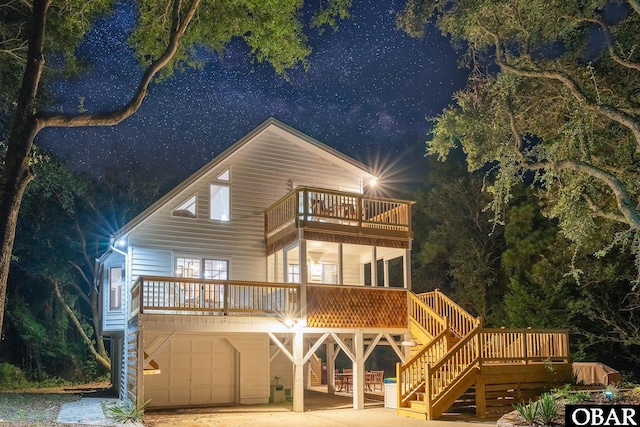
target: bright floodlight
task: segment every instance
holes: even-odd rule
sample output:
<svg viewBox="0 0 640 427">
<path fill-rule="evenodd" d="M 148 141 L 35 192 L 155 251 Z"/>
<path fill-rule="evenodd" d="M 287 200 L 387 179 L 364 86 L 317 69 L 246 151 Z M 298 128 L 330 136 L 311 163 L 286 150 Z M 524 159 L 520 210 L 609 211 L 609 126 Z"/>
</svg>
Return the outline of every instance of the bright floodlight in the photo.
<svg viewBox="0 0 640 427">
<path fill-rule="evenodd" d="M 119 247 L 124 247 L 126 244 L 126 240 L 123 238 L 121 238 L 117 240 L 116 245 Z"/>
<path fill-rule="evenodd" d="M 378 180 L 378 179 L 374 177 L 373 179 L 372 177 L 369 183 L 370 187 L 374 187 L 377 184 Z"/>
<path fill-rule="evenodd" d="M 288 317 L 287 317 L 284 321 L 286 327 L 291 328 L 295 325 L 295 321 L 292 319 Z"/>
</svg>

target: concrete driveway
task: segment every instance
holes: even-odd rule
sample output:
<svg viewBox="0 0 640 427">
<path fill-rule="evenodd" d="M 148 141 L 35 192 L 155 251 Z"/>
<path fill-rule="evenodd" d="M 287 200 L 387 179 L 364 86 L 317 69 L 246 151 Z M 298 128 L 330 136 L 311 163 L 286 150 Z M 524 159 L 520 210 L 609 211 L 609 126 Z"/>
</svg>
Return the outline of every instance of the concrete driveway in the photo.
<svg viewBox="0 0 640 427">
<path fill-rule="evenodd" d="M 313 427 L 339 427 L 343 426 L 364 427 L 380 426 L 409 427 L 417 426 L 426 427 L 471 427 L 475 424 L 482 425 L 496 425 L 496 419 L 480 420 L 470 415 L 446 414 L 440 420 L 432 421 L 421 420 L 397 415 L 395 410 L 384 408 L 381 401 L 367 401 L 365 410 L 353 411 L 351 397 L 343 395 L 333 395 L 307 390 L 305 394 L 305 413 L 293 413 L 291 402 L 264 405 L 236 406 L 194 409 L 148 410 L 144 420 L 144 426 L 157 427 L 182 426 L 187 427 L 206 427 L 211 426 L 292 427 L 304 426 Z"/>
</svg>

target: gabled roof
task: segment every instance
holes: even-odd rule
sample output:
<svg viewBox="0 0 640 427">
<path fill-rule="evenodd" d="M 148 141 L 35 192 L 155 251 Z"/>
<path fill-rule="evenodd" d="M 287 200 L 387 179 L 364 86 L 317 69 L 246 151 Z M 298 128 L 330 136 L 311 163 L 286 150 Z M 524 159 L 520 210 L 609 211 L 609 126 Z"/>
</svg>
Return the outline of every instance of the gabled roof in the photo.
<svg viewBox="0 0 640 427">
<path fill-rule="evenodd" d="M 197 171 L 188 178 L 175 187 L 113 234 L 116 239 L 125 236 L 141 225 L 156 211 L 170 201 L 185 189 L 198 180 L 216 166 L 229 158 L 237 151 L 261 134 L 268 131 L 275 133 L 299 145 L 303 145 L 315 154 L 341 166 L 357 175 L 361 175 L 368 180 L 376 177 L 369 167 L 320 142 L 272 117 L 269 118 Z"/>
</svg>

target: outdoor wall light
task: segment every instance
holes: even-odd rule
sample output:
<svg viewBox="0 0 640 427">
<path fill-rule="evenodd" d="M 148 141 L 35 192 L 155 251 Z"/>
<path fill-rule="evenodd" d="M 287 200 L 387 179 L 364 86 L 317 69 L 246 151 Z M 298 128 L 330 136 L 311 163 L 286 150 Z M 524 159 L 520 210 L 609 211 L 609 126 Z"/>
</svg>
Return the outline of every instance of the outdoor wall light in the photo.
<svg viewBox="0 0 640 427">
<path fill-rule="evenodd" d="M 293 319 L 288 317 L 284 319 L 284 323 L 287 328 L 292 328 L 296 325 L 296 321 Z"/>
</svg>

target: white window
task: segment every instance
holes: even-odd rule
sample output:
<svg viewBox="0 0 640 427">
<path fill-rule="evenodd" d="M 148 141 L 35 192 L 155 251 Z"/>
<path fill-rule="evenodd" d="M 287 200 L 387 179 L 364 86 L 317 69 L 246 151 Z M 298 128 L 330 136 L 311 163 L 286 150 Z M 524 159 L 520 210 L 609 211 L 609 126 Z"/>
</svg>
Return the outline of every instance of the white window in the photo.
<svg viewBox="0 0 640 427">
<path fill-rule="evenodd" d="M 216 178 L 216 183 L 210 185 L 210 218 L 214 220 L 223 221 L 230 221 L 230 184 L 229 186 L 230 175 L 229 168 Z"/>
<path fill-rule="evenodd" d="M 196 211 L 197 201 L 196 196 L 194 195 L 172 211 L 172 216 L 195 218 L 197 217 Z"/>
<path fill-rule="evenodd" d="M 227 280 L 228 276 L 228 261 L 224 260 L 204 259 L 204 277 L 202 277 L 206 279 L 221 280 Z"/>
<path fill-rule="evenodd" d="M 123 270 L 122 267 L 113 267 L 109 269 L 109 310 L 117 310 L 121 309 L 122 285 L 122 274 Z"/>
<path fill-rule="evenodd" d="M 288 267 L 288 283 L 300 283 L 300 272 L 299 265 L 297 264 L 289 264 Z"/>
<path fill-rule="evenodd" d="M 226 260 L 196 258 L 178 257 L 176 259 L 176 267 L 175 271 L 176 277 L 193 278 L 199 278 L 217 280 L 227 280 L 228 276 L 228 261 Z"/>
</svg>

